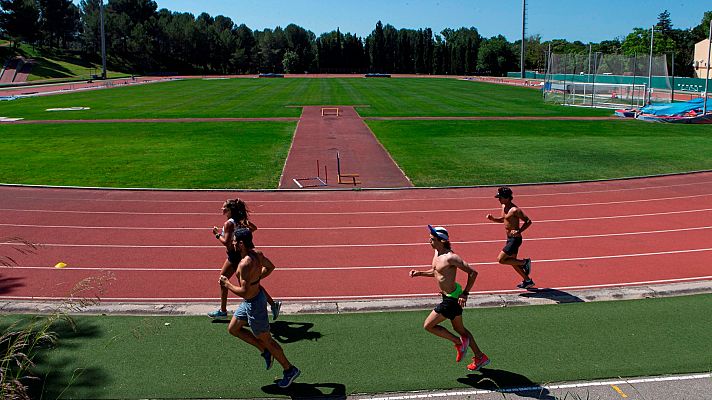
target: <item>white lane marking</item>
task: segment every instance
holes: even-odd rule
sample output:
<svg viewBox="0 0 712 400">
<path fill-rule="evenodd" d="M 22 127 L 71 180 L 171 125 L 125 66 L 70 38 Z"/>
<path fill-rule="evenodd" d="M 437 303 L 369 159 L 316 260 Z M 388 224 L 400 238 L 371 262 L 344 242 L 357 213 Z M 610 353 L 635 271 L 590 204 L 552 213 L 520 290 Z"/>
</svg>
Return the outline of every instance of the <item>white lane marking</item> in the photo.
<svg viewBox="0 0 712 400">
<path fill-rule="evenodd" d="M 693 249 L 659 252 L 597 256 L 573 258 L 532 260 L 537 264 L 546 263 L 607 259 L 628 258 L 678 254 L 705 252 L 712 251 L 712 248 L 704 248 L 700 249 Z M 416 265 L 410 264 L 408 265 L 370 266 L 318 267 L 296 267 L 280 266 L 280 272 L 323 271 L 373 270 L 409 269 L 414 268 L 426 268 L 432 266 L 428 264 L 424 264 Z M 213 271 L 218 270 L 214 267 L 188 268 L 159 268 L 137 267 L 66 267 L 61 270 L 103 270 L 126 271 Z M 45 266 L 0 266 L 0 269 L 16 269 L 55 270 L 55 267 Z M 483 266 L 500 265 L 496 262 L 470 262 L 469 265 Z"/>
<path fill-rule="evenodd" d="M 644 235 L 683 232 L 712 229 L 712 226 L 696 227 L 647 231 L 615 233 L 582 235 L 550 237 L 527 237 L 526 241 L 539 241 L 581 239 Z M 131 245 L 109 244 L 74 244 L 34 243 L 38 246 L 45 247 L 117 248 L 134 248 L 201 249 L 223 248 L 225 246 L 211 245 Z M 390 247 L 417 246 L 430 246 L 425 242 L 416 242 L 414 243 L 385 243 L 353 244 L 331 244 L 309 245 L 265 245 L 259 246 L 259 248 L 280 249 L 325 248 L 367 248 Z M 499 243 L 504 240 L 500 238 L 494 239 L 467 241 L 452 241 L 453 244 L 474 244 Z M 17 242 L 0 242 L 0 245 L 17 245 Z"/>
<path fill-rule="evenodd" d="M 280 296 L 279 299 L 290 301 L 309 301 L 313 302 L 324 301 L 339 301 L 393 299 L 406 299 L 435 298 L 441 296 L 430 291 L 429 293 L 405 294 L 388 294 L 345 296 L 340 295 L 328 296 Z M 578 286 L 547 288 L 540 289 L 542 292 L 554 290 L 564 291 L 569 290 L 582 290 L 598 288 L 612 288 L 624 286 L 635 286 L 687 282 L 704 281 L 712 279 L 712 276 L 647 281 Z M 175 302 L 200 302 L 205 301 L 212 302 L 216 297 L 212 297 L 120 297 L 101 297 L 102 301 L 110 302 L 115 301 L 139 301 L 154 302 L 158 301 Z M 500 290 L 480 291 L 471 291 L 470 294 L 483 295 L 490 295 L 519 293 L 526 292 L 526 290 L 520 289 L 504 289 Z M 0 299 L 27 300 L 66 300 L 66 297 L 11 296 L 0 296 Z"/>
<path fill-rule="evenodd" d="M 413 210 L 387 211 L 334 212 L 252 212 L 251 215 L 271 216 L 294 215 L 304 216 L 323 215 L 336 215 L 340 216 L 351 215 L 378 215 L 401 214 L 435 213 L 442 212 L 465 212 L 498 210 L 500 208 L 494 207 L 486 208 L 441 209 Z M 200 216 L 204 215 L 215 216 L 217 213 L 206 213 L 202 212 L 190 213 L 164 212 L 137 212 L 115 211 L 48 210 L 44 209 L 24 209 L 2 208 L 0 211 L 9 212 L 15 212 L 69 214 L 106 215 L 141 215 L 172 216 Z M 527 210 L 534 209 L 560 208 L 626 204 L 676 200 L 680 200 L 712 196 L 712 194 L 700 194 L 702 195 L 679 196 L 659 198 L 602 202 L 567 204 L 543 205 L 531 205 L 526 207 Z"/>
<path fill-rule="evenodd" d="M 265 200 L 251 199 L 250 193 L 237 191 L 234 192 L 243 194 L 246 201 L 256 204 L 263 203 L 268 203 L 272 204 L 281 203 L 343 203 L 356 202 L 360 204 L 366 202 L 387 202 L 418 201 L 431 202 L 435 200 L 468 200 L 489 199 L 493 196 L 463 196 L 453 197 L 419 198 L 373 199 L 295 200 Z M 530 194 L 520 194 L 516 197 L 533 197 L 589 194 L 662 189 L 710 184 L 712 181 L 705 180 L 696 182 L 653 186 L 630 188 L 574 191 Z M 78 201 L 101 202 L 120 202 L 190 204 L 215 204 L 224 201 L 223 199 L 207 200 L 127 199 L 104 199 L 58 197 L 50 200 L 55 201 Z M 437 188 L 425 188 L 417 190 L 440 190 L 444 191 L 453 190 L 494 190 L 493 187 L 481 186 L 479 187 Z M 47 197 L 25 196 L 17 196 L 16 199 L 36 199 L 47 200 Z M 592 182 L 584 182 L 580 184 L 605 184 L 609 182 L 622 182 L 620 181 L 594 181 Z M 537 187 L 535 184 L 520 186 Z M 515 189 L 520 187 L 515 185 Z M 563 183 L 559 185 L 567 185 Z"/>
<path fill-rule="evenodd" d="M 11 224 L 5 223 L 0 226 L 13 227 L 23 227 L 49 229 L 103 229 L 138 230 L 198 230 L 202 231 L 211 229 L 204 226 L 198 227 L 134 227 L 126 226 L 122 227 L 118 226 L 87 226 L 28 224 Z M 568 222 L 590 220 L 598 220 L 628 218 L 648 217 L 691 213 L 710 212 L 712 208 L 705 208 L 701 209 L 687 210 L 652 213 L 630 214 L 616 215 L 593 217 L 587 217 L 560 219 L 536 220 L 536 223 Z M 277 231 L 288 230 L 339 230 L 380 229 L 415 228 L 423 228 L 423 225 L 373 225 L 371 226 L 345 226 L 323 227 L 260 227 L 259 230 L 273 230 Z M 492 222 L 446 224 L 447 227 L 460 226 L 492 226 Z"/>
<path fill-rule="evenodd" d="M 685 375 L 677 376 L 643 378 L 633 379 L 590 382 L 562 384 L 554 385 L 519 387 L 496 390 L 473 389 L 471 390 L 459 390 L 412 394 L 396 396 L 378 397 L 368 397 L 369 400 L 411 400 L 420 399 L 443 398 L 458 396 L 472 396 L 481 394 L 526 392 L 547 390 L 578 389 L 603 386 L 630 384 L 637 384 L 667 382 L 683 381 L 699 379 L 707 379 L 712 377 L 712 373 Z"/>
</svg>

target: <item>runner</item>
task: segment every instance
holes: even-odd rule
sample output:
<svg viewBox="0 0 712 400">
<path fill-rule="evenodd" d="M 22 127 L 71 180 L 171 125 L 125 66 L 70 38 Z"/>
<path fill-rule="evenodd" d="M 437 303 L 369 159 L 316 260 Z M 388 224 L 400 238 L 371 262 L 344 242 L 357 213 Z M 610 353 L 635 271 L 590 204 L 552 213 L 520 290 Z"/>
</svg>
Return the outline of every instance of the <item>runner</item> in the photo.
<svg viewBox="0 0 712 400">
<path fill-rule="evenodd" d="M 213 235 L 227 248 L 227 257 L 221 270 L 220 275 L 224 275 L 230 278 L 235 272 L 236 265 L 239 260 L 239 255 L 234 250 L 232 246 L 233 233 L 236 228 L 243 227 L 247 228 L 253 233 L 258 227 L 250 221 L 248 217 L 249 211 L 244 201 L 238 198 L 233 200 L 226 200 L 222 207 L 222 212 L 227 218 L 222 229 L 213 226 Z M 207 314 L 212 318 L 223 318 L 227 317 L 227 300 L 228 290 L 221 286 L 221 301 L 220 308 Z M 270 305 L 274 321 L 278 318 L 281 307 L 281 301 L 274 301 L 270 295 L 265 290 L 265 294 Z"/>
<path fill-rule="evenodd" d="M 288 361 L 282 348 L 271 336 L 267 310 L 267 302 L 265 292 L 260 283 L 261 279 L 265 278 L 274 270 L 274 266 L 262 253 L 255 251 L 251 231 L 247 228 L 241 227 L 235 230 L 233 237 L 234 248 L 239 258 L 236 271 L 237 285 L 232 284 L 227 276 L 221 274 L 219 282 L 221 286 L 243 298 L 244 300 L 234 314 L 227 328 L 230 334 L 259 349 L 266 363 L 266 369 L 270 369 L 275 358 L 283 366 L 283 378 L 276 383 L 281 388 L 289 387 L 302 372 Z M 251 332 L 245 327 L 249 323 Z"/>
<path fill-rule="evenodd" d="M 466 367 L 473 372 L 490 363 L 489 359 L 478 347 L 470 331 L 465 328 L 462 318 L 462 313 L 471 289 L 475 282 L 478 273 L 458 255 L 452 251 L 447 230 L 441 227 L 434 228 L 428 224 L 430 232 L 430 243 L 434 251 L 431 269 L 424 271 L 410 270 L 410 277 L 434 277 L 438 283 L 442 297 L 442 302 L 429 314 L 424 323 L 424 329 L 435 335 L 451 341 L 454 345 L 456 350 L 456 362 L 460 362 L 467 351 L 468 346 L 472 349 L 474 356 L 471 363 Z M 464 271 L 468 277 L 464 291 L 460 284 L 455 281 L 457 269 Z M 438 324 L 450 318 L 453 329 L 460 335 L 459 339 L 447 329 Z"/>
<path fill-rule="evenodd" d="M 517 259 L 517 255 L 522 242 L 522 232 L 526 230 L 533 222 L 526 216 L 522 210 L 512 202 L 513 198 L 513 191 L 508 187 L 500 187 L 495 197 L 498 198 L 502 208 L 501 217 L 495 217 L 491 214 L 486 215 L 488 220 L 499 223 L 504 223 L 507 239 L 506 244 L 498 256 L 498 263 L 512 266 L 517 273 L 521 276 L 523 280 L 517 287 L 523 289 L 533 288 L 535 284 L 530 277 L 531 265 L 531 259 Z M 524 222 L 520 227 L 520 220 Z"/>
</svg>

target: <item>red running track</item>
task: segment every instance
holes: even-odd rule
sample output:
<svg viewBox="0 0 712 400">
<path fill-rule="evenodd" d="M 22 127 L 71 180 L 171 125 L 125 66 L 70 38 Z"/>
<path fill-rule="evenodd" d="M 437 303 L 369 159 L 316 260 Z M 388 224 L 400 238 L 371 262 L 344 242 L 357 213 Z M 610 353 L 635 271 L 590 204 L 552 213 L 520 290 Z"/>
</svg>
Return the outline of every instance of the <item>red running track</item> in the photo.
<svg viewBox="0 0 712 400">
<path fill-rule="evenodd" d="M 0 245 L 0 255 L 13 255 L 19 265 L 0 269 L 0 299 L 63 299 L 82 278 L 110 274 L 112 279 L 101 295 L 103 301 L 215 302 L 218 296 L 218 273 L 224 259 L 224 250 L 211 234 L 211 227 L 223 223 L 220 207 L 226 197 L 243 197 L 251 208 L 253 220 L 259 227 L 254 240 L 279 267 L 264 283 L 274 297 L 287 300 L 312 300 L 428 297 L 437 293 L 432 279 L 407 277 L 411 267 L 427 268 L 432 256 L 426 224 L 448 226 L 455 250 L 480 271 L 474 293 L 514 293 L 519 279 L 511 267 L 497 265 L 495 259 L 504 242 L 503 225 L 488 222 L 484 215 L 499 210 L 493 188 L 331 191 L 233 192 L 97 190 L 1 186 L 0 191 L 0 238 L 19 237 L 42 245 L 34 254 L 18 255 L 7 241 Z M 565 290 L 689 281 L 712 280 L 712 172 L 652 178 L 588 183 L 514 187 L 515 201 L 535 222 L 526 233 L 519 257 L 532 257 L 532 276 L 538 287 Z M 53 268 L 59 260 L 69 265 L 63 269 Z"/>
</svg>

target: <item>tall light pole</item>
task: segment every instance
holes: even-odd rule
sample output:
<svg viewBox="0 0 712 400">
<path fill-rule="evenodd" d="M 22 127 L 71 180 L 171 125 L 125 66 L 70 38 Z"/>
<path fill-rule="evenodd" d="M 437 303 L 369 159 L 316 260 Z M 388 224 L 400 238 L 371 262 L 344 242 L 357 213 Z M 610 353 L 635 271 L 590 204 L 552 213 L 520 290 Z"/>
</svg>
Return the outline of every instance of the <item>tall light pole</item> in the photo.
<svg viewBox="0 0 712 400">
<path fill-rule="evenodd" d="M 100 0 L 100 29 L 101 41 L 102 63 L 102 79 L 107 79 L 106 62 L 106 56 L 105 39 L 104 16 L 104 9 L 103 0 Z"/>
<path fill-rule="evenodd" d="M 521 72 L 521 78 L 524 79 L 525 77 L 525 43 L 526 21 L 526 0 L 522 0 L 522 35 L 520 60 Z"/>
<path fill-rule="evenodd" d="M 647 97 L 648 99 L 646 103 L 648 106 L 651 102 L 652 88 L 652 76 L 653 54 L 654 31 L 654 25 L 651 29 L 650 44 L 649 64 L 648 79 L 648 90 Z"/>
<path fill-rule="evenodd" d="M 707 107 L 708 91 L 709 86 L 710 64 L 710 60 L 712 56 L 712 20 L 710 20 L 710 28 L 709 35 L 708 52 L 707 67 L 705 87 L 704 103 L 703 110 L 703 115 L 706 115 L 707 111 Z"/>
</svg>

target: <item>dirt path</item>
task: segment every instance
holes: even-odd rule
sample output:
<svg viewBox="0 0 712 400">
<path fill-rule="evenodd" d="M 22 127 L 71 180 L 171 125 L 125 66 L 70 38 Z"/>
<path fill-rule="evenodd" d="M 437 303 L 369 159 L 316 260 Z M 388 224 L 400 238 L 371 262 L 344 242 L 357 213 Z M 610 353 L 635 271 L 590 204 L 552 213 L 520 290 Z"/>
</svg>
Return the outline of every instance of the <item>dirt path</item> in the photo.
<svg viewBox="0 0 712 400">
<path fill-rule="evenodd" d="M 337 181 L 337 162 L 336 155 L 338 150 L 340 156 L 341 172 L 360 175 L 356 178 L 360 183 L 356 186 L 371 188 L 409 187 L 413 185 L 396 164 L 352 106 L 339 106 L 339 116 L 332 115 L 322 116 L 321 106 L 306 106 L 303 110 L 283 172 L 280 182 L 279 188 L 298 188 L 293 178 L 308 178 L 317 176 L 317 160 L 319 160 L 320 174 L 323 180 L 328 173 L 328 187 L 353 187 L 353 183 L 340 185 Z M 326 174 L 323 167 L 327 168 Z M 354 178 L 348 178 L 351 182 Z"/>
</svg>

